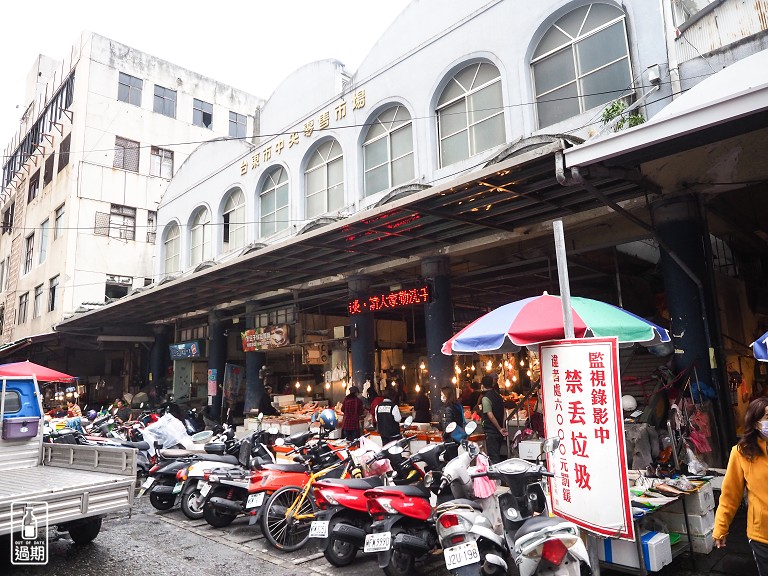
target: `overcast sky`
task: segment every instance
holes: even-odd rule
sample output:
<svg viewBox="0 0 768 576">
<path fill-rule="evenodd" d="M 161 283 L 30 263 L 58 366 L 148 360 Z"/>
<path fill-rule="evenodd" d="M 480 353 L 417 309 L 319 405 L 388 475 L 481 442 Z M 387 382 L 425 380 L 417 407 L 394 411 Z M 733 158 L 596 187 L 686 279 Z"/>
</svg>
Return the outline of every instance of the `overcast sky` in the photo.
<svg viewBox="0 0 768 576">
<path fill-rule="evenodd" d="M 18 120 L 23 113 L 26 77 L 38 53 L 62 60 L 85 29 L 94 32 L 266 99 L 284 78 L 306 63 L 327 58 L 337 58 L 353 73 L 381 35 L 411 0 L 365 0 L 361 2 L 332 0 L 221 0 L 214 2 L 167 0 L 132 0 L 122 3 L 87 0 L 40 0 L 28 1 L 12 0 L 3 3 L 0 27 L 0 63 L 3 79 L 0 95 L 0 150 L 5 150 L 18 127 Z"/>
</svg>

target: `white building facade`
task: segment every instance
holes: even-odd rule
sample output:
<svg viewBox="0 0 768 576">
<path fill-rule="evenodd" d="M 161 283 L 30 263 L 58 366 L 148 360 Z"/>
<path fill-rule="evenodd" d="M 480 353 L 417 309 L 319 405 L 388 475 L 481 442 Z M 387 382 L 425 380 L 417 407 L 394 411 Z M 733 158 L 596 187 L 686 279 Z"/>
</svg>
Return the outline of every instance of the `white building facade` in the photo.
<svg viewBox="0 0 768 576">
<path fill-rule="evenodd" d="M 2 184 L 3 229 L 0 238 L 0 294 L 3 344 L 51 331 L 53 325 L 78 309 L 111 301 L 151 282 L 158 204 L 171 178 L 199 143 L 223 137 L 247 140 L 253 135 L 256 115 L 261 102 L 258 98 L 94 33 L 83 33 L 67 62 L 57 62 L 41 55 L 29 76 L 27 98 L 30 102 L 16 137 L 6 148 Z"/>
</svg>

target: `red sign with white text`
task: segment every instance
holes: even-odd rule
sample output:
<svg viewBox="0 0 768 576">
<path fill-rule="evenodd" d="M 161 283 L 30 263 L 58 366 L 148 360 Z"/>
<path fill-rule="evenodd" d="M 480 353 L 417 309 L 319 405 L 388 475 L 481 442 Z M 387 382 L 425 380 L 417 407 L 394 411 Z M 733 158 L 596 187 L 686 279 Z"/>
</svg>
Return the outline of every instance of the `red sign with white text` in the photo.
<svg viewBox="0 0 768 576">
<path fill-rule="evenodd" d="M 539 354 L 546 437 L 559 436 L 560 444 L 558 450 L 549 455 L 549 468 L 556 476 L 549 480 L 554 514 L 572 521 L 585 529 L 605 536 L 634 540 L 625 450 L 617 338 L 587 338 L 552 342 L 540 345 Z"/>
</svg>

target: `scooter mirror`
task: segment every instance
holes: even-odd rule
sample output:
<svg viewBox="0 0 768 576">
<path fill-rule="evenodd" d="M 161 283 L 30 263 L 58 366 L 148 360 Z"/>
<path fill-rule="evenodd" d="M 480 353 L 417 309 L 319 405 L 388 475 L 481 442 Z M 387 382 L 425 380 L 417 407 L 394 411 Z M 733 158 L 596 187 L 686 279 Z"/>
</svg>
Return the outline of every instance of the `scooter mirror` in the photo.
<svg viewBox="0 0 768 576">
<path fill-rule="evenodd" d="M 553 452 L 558 449 L 560 442 L 560 438 L 556 436 L 554 437 L 547 438 L 544 442 L 542 446 L 542 453 L 549 453 Z"/>
<path fill-rule="evenodd" d="M 311 422 L 315 423 L 318 419 L 318 413 L 316 412 L 314 412 L 311 417 Z"/>
<path fill-rule="evenodd" d="M 281 446 L 285 445 L 285 441 L 284 438 L 278 438 L 274 441 L 274 445 L 277 446 Z"/>
<path fill-rule="evenodd" d="M 456 430 L 457 424 L 454 422 L 450 422 L 446 427 L 445 432 L 449 434 L 451 434 Z"/>
<path fill-rule="evenodd" d="M 264 416 L 263 412 L 261 413 L 259 413 L 257 417 L 258 421 L 262 421 Z"/>
<path fill-rule="evenodd" d="M 388 448 L 387 451 L 390 455 L 396 455 L 400 454 L 404 451 L 403 447 L 395 445 Z"/>
<path fill-rule="evenodd" d="M 465 431 L 468 435 L 472 435 L 476 430 L 478 426 L 477 422 L 473 420 L 472 420 L 465 425 Z"/>
<path fill-rule="evenodd" d="M 403 423 L 403 424 L 405 427 L 409 427 L 413 422 L 413 416 L 408 416 Z"/>
</svg>

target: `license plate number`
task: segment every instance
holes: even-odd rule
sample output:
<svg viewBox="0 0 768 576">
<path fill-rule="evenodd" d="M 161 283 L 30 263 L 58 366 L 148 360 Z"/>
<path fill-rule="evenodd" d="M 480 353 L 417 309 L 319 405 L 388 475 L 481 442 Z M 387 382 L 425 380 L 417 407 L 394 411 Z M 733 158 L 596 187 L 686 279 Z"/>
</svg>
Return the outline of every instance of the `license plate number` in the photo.
<svg viewBox="0 0 768 576">
<path fill-rule="evenodd" d="M 312 521 L 310 527 L 309 538 L 328 538 L 328 533 L 329 521 Z"/>
<path fill-rule="evenodd" d="M 183 482 L 179 482 L 175 484 L 175 485 L 172 492 L 174 494 L 178 494 L 182 491 L 184 484 Z"/>
<path fill-rule="evenodd" d="M 480 562 L 480 557 L 477 545 L 475 541 L 471 541 L 448 548 L 444 550 L 444 556 L 446 564 L 446 568 L 450 570 L 475 563 Z"/>
<path fill-rule="evenodd" d="M 211 489 L 211 484 L 204 482 L 202 487 L 200 489 L 201 496 L 205 497 L 210 491 Z"/>
<path fill-rule="evenodd" d="M 375 533 L 366 535 L 364 546 L 364 552 L 368 553 L 386 551 L 391 548 L 391 532 L 383 532 L 381 533 Z"/>
<path fill-rule="evenodd" d="M 264 500 L 265 492 L 258 492 L 260 493 L 249 494 L 246 504 L 246 508 L 248 509 L 261 506 Z"/>
</svg>

